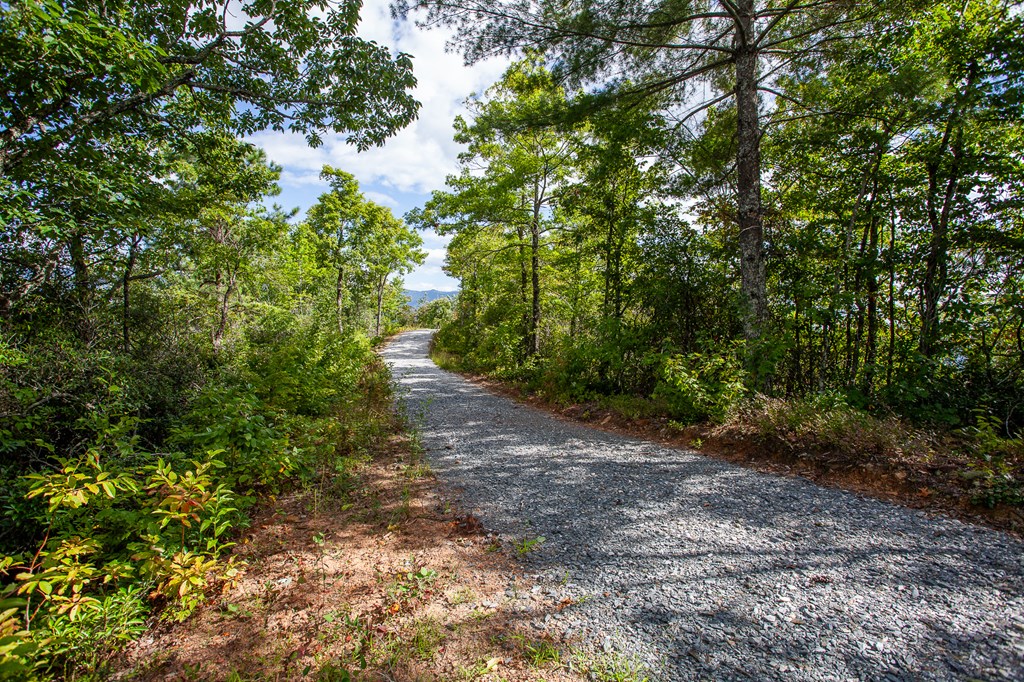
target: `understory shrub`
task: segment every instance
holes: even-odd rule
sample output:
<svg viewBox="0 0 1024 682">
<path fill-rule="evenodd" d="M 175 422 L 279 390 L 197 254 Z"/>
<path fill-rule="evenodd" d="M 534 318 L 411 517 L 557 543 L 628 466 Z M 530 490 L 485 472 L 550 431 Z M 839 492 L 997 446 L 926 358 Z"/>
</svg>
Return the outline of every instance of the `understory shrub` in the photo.
<svg viewBox="0 0 1024 682">
<path fill-rule="evenodd" d="M 991 506 L 1001 503 L 1016 505 L 1024 504 L 1024 435 L 1019 433 L 1011 437 L 1005 435 L 1006 425 L 996 417 L 983 412 L 976 414 L 975 425 L 961 431 L 967 439 L 967 448 L 971 456 L 972 471 L 964 474 L 974 488 L 974 502 Z"/>
<path fill-rule="evenodd" d="M 117 650 L 142 632 L 152 616 L 179 621 L 188 617 L 213 589 L 236 581 L 244 567 L 231 553 L 236 532 L 247 524 L 246 513 L 261 492 L 279 492 L 294 476 L 332 465 L 339 454 L 365 449 L 383 433 L 382 405 L 390 398 L 385 367 L 377 360 L 364 336 L 341 338 L 336 331 L 284 317 L 267 318 L 250 330 L 250 343 L 235 343 L 202 374 L 202 384 L 183 386 L 181 394 L 162 399 L 181 408 L 158 416 L 148 409 L 140 379 L 116 354 L 65 353 L 64 365 L 80 368 L 53 387 L 44 384 L 60 354 L 4 352 L 0 396 L 6 415 L 0 423 L 0 465 L 10 481 L 0 496 L 0 679 L 39 680 L 98 677 Z"/>
<path fill-rule="evenodd" d="M 746 392 L 745 382 L 746 375 L 734 347 L 725 351 L 669 356 L 664 363 L 661 380 L 655 388 L 654 395 L 666 405 L 671 416 L 690 423 L 708 420 L 722 422 L 734 411 Z"/>
<path fill-rule="evenodd" d="M 853 457 L 882 456 L 889 458 L 898 458 L 904 454 L 918 456 L 926 455 L 931 447 L 929 433 L 912 428 L 895 416 L 877 417 L 861 409 L 848 405 L 842 395 L 836 392 L 824 392 L 801 399 L 774 398 L 759 394 L 744 403 L 736 418 L 739 423 L 753 426 L 759 437 L 764 440 L 784 443 L 793 449 L 842 453 Z"/>
</svg>

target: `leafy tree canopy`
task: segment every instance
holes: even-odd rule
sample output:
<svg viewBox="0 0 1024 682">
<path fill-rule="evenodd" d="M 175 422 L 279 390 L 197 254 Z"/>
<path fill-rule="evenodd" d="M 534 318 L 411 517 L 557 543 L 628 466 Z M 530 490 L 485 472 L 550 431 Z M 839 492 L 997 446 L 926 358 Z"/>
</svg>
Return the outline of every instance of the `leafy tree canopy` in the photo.
<svg viewBox="0 0 1024 682">
<path fill-rule="evenodd" d="M 0 56 L 5 66 L 0 82 L 5 96 L 0 104 L 0 175 L 8 175 L 28 160 L 75 150 L 115 132 L 136 133 L 155 125 L 183 130 L 199 125 L 221 125 L 243 135 L 267 128 L 300 132 L 315 146 L 327 130 L 346 134 L 360 149 L 379 143 L 415 118 L 418 105 L 408 92 L 415 84 L 409 55 L 392 56 L 386 48 L 355 36 L 361 4 L 355 0 L 242 1 L 178 0 L 155 2 L 27 0 L 0 6 Z"/>
</svg>

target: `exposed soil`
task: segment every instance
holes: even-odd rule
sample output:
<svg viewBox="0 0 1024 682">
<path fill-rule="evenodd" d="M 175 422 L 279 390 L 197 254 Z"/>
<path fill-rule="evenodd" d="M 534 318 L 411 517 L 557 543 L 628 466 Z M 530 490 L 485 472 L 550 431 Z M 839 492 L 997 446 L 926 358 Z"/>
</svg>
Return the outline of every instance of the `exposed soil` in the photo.
<svg viewBox="0 0 1024 682">
<path fill-rule="evenodd" d="M 407 437 L 395 436 L 384 453 L 327 483 L 268 500 L 235 550 L 249 565 L 242 578 L 203 606 L 184 623 L 160 625 L 126 650 L 118 678 L 138 680 L 461 680 L 583 680 L 568 668 L 573 642 L 558 641 L 546 632 L 526 627 L 526 621 L 567 607 L 532 589 L 515 562 L 474 518 L 452 509 Z"/>
<path fill-rule="evenodd" d="M 560 418 L 619 434 L 632 436 L 676 447 L 697 450 L 703 454 L 759 471 L 806 478 L 817 483 L 986 526 L 1024 538 L 1024 509 L 1004 504 L 991 507 L 975 503 L 971 482 L 960 474 L 969 470 L 967 459 L 950 446 L 932 449 L 926 458 L 912 452 L 882 453 L 859 450 L 847 452 L 824 450 L 807 443 L 789 442 L 782 438 L 766 439 L 751 426 L 733 423 L 722 426 L 703 424 L 680 429 L 672 425 L 668 417 L 634 418 L 595 403 L 563 405 L 513 385 L 470 373 L 462 373 L 465 377 L 491 391 L 544 410 Z"/>
</svg>

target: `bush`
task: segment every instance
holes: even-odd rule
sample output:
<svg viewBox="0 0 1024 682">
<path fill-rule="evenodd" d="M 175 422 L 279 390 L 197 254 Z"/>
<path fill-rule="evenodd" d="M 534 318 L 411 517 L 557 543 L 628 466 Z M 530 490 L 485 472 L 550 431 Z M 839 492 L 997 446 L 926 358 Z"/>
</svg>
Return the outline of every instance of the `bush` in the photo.
<svg viewBox="0 0 1024 682">
<path fill-rule="evenodd" d="M 355 394 L 356 387 L 364 368 L 374 357 L 368 338 L 358 333 L 342 339 L 333 326 L 323 322 L 299 323 L 293 316 L 279 312 L 263 317 L 248 333 L 248 352 L 242 364 L 243 381 L 251 385 L 255 394 L 270 408 L 308 416 L 324 416 Z"/>
<path fill-rule="evenodd" d="M 733 349 L 727 352 L 713 353 L 695 353 L 671 356 L 665 360 L 661 380 L 655 388 L 654 396 L 663 401 L 673 417 L 691 423 L 707 420 L 722 422 L 735 410 L 746 392 L 745 384 L 746 374 Z"/>
<path fill-rule="evenodd" d="M 1024 437 L 1020 434 L 1008 437 L 1004 434 L 1005 425 L 998 419 L 986 413 L 978 413 L 976 417 L 976 425 L 961 431 L 968 440 L 972 471 L 965 474 L 974 489 L 974 501 L 991 507 L 1001 503 L 1016 505 L 1024 504 Z"/>
<path fill-rule="evenodd" d="M 919 456 L 928 452 L 930 447 L 928 435 L 913 429 L 894 416 L 878 418 L 865 411 L 848 405 L 839 393 L 827 392 L 800 399 L 788 400 L 760 395 L 744 404 L 738 417 L 739 421 L 752 425 L 763 440 L 785 443 L 793 449 L 840 453 L 852 459 L 862 460 L 871 455 L 895 457 L 905 453 Z"/>
<path fill-rule="evenodd" d="M 85 351 L 67 343 L 43 344 L 37 353 L 0 346 L 0 402 L 5 418 L 0 424 L 0 470 L 11 479 L 0 499 L 4 520 L 0 551 L 0 679 L 48 679 L 97 674 L 114 650 L 140 633 L 152 605 L 164 620 L 185 620 L 215 586 L 235 580 L 243 567 L 230 555 L 233 533 L 247 523 L 245 512 L 260 491 L 281 489 L 293 475 L 331 466 L 340 454 L 367 448 L 367 442 L 380 437 L 388 423 L 378 404 L 390 398 L 386 373 L 362 334 L 343 339 L 329 326 L 276 310 L 243 329 L 243 337 L 185 384 L 156 383 L 178 392 L 163 397 L 154 409 L 147 383 L 155 379 L 152 367 L 134 368 L 125 355 L 109 351 Z M 193 369 L 209 359 L 193 358 Z"/>
</svg>

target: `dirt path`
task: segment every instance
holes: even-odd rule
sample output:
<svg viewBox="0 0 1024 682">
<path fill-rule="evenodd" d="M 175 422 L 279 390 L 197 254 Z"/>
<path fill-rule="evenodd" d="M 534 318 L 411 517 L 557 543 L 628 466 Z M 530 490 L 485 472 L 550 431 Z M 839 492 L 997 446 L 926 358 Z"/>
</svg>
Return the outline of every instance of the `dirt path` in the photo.
<svg viewBox="0 0 1024 682">
<path fill-rule="evenodd" d="M 559 637 L 576 638 L 611 657 L 638 656 L 658 680 L 727 679 L 840 680 L 1024 680 L 1024 545 L 1008 535 L 790 478 L 755 472 L 688 452 L 570 424 L 487 391 L 437 367 L 426 357 L 430 332 L 417 331 L 400 336 L 383 352 L 406 394 L 406 409 L 419 420 L 429 460 L 442 481 L 460 492 L 462 505 L 474 512 L 541 581 L 541 592 L 554 600 L 571 600 L 574 606 L 538 617 L 531 626 Z"/>
</svg>

